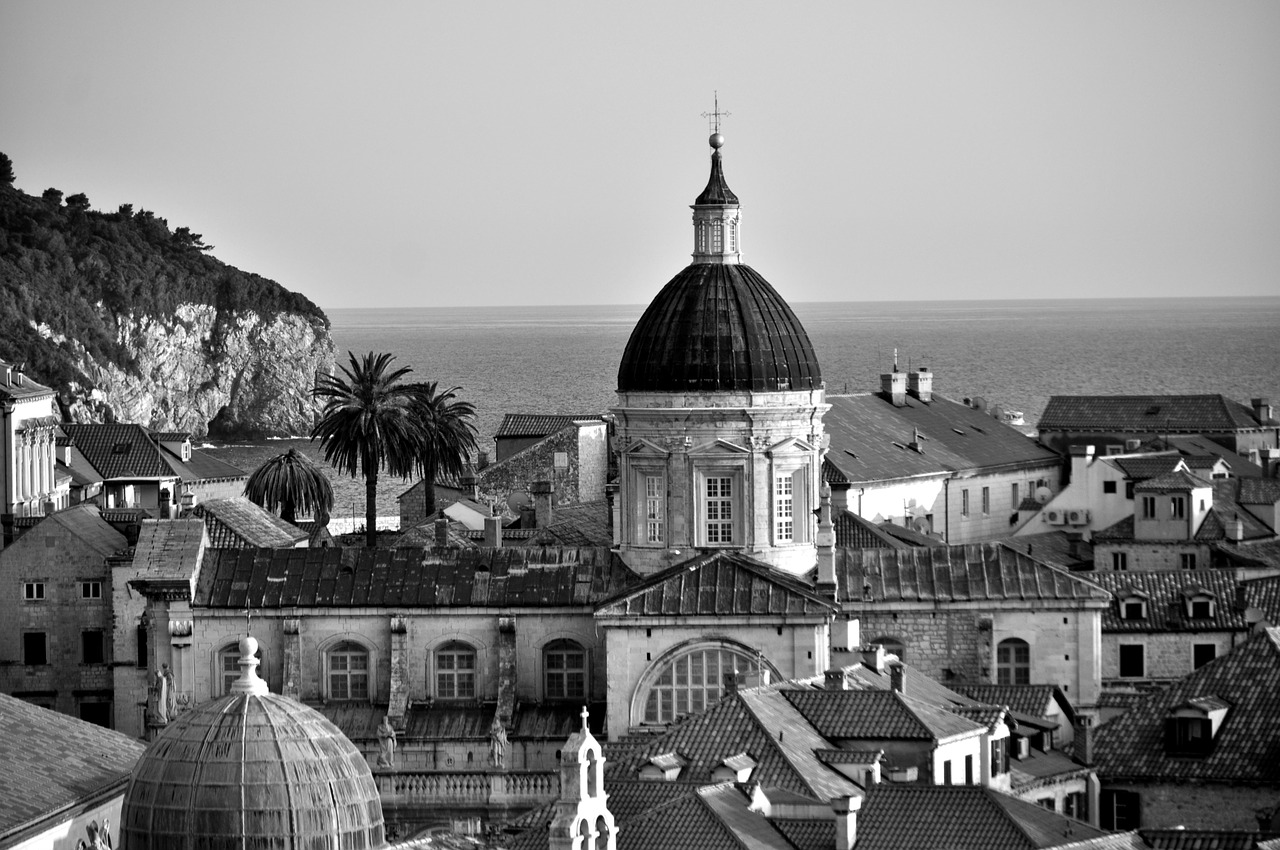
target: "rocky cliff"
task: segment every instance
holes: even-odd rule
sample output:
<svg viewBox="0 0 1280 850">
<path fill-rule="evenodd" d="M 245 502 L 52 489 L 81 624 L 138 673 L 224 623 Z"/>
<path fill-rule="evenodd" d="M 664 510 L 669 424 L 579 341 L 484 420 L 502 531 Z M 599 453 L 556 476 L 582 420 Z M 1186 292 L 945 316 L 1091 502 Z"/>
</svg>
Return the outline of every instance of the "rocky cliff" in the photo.
<svg viewBox="0 0 1280 850">
<path fill-rule="evenodd" d="M 58 389 L 64 415 L 70 420 L 134 422 L 155 429 L 239 439 L 308 434 L 315 410 L 311 394 L 317 372 L 331 372 L 335 355 L 327 318 L 312 302 L 270 280 L 230 267 L 209 255 L 210 247 L 186 227 L 171 231 L 166 220 L 124 204 L 115 214 L 92 211 L 84 195 L 68 196 L 52 188 L 38 198 L 0 184 L 0 359 L 26 364 L 30 377 Z"/>
</svg>

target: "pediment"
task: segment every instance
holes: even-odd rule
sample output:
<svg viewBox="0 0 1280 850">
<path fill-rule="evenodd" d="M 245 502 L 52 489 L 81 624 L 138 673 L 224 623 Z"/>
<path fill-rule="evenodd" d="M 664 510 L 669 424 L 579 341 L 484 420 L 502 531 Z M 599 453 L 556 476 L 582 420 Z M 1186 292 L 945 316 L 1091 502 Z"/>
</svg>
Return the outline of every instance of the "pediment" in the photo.
<svg viewBox="0 0 1280 850">
<path fill-rule="evenodd" d="M 771 456 L 797 454 L 809 454 L 816 451 L 816 447 L 804 440 L 793 437 L 789 437 L 769 447 L 765 452 Z"/>
<path fill-rule="evenodd" d="M 750 448 L 741 446 L 723 439 L 717 439 L 710 442 L 697 445 L 689 450 L 689 454 L 693 456 L 717 456 L 750 454 Z"/>
<path fill-rule="evenodd" d="M 655 443 L 643 438 L 638 438 L 630 443 L 623 449 L 623 453 L 628 455 L 644 457 L 644 456 L 665 458 L 670 456 L 670 451 Z"/>
</svg>

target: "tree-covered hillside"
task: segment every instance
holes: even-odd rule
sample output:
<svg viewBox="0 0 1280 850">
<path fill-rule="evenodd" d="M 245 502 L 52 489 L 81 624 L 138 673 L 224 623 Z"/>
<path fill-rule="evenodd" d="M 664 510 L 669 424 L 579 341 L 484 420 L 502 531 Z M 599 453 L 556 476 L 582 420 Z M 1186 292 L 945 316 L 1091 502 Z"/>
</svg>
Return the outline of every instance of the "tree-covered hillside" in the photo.
<svg viewBox="0 0 1280 850">
<path fill-rule="evenodd" d="M 172 229 L 163 217 L 127 204 L 110 213 L 92 210 L 84 193 L 66 196 L 52 187 L 36 198 L 13 187 L 13 163 L 0 153 L 0 359 L 27 364 L 27 373 L 35 380 L 57 388 L 73 381 L 85 383 L 65 348 L 45 339 L 31 324 L 43 324 L 52 333 L 80 342 L 97 361 L 109 360 L 130 371 L 133 355 L 118 341 L 116 316 L 145 315 L 171 319 L 179 303 L 209 304 L 218 309 L 218 324 L 207 344 L 210 358 L 218 357 L 220 328 L 236 313 L 255 311 L 265 316 L 285 312 L 313 318 L 328 328 L 328 319 L 309 299 L 265 278 L 228 266 L 211 256 L 200 235 L 183 226 Z"/>
</svg>

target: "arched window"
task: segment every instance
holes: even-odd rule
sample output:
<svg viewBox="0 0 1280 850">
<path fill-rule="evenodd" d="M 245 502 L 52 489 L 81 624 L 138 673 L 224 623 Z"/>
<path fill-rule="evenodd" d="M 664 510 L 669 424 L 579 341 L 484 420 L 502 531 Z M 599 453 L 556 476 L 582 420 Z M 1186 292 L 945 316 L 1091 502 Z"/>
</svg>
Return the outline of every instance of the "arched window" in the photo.
<svg viewBox="0 0 1280 850">
<path fill-rule="evenodd" d="M 900 639 L 895 637 L 886 636 L 876 638 L 869 643 L 874 644 L 879 644 L 884 648 L 885 652 L 897 656 L 899 661 L 905 661 L 905 643 Z"/>
<path fill-rule="evenodd" d="M 544 698 L 548 700 L 582 700 L 586 694 L 586 652 L 579 644 L 568 640 L 559 640 L 547 645 L 544 651 Z"/>
<path fill-rule="evenodd" d="M 1030 684 L 1030 653 L 1029 644 L 1025 641 L 1014 637 L 1000 642 L 997 648 L 997 683 L 1017 685 Z"/>
<path fill-rule="evenodd" d="M 225 646 L 218 652 L 217 661 L 221 687 L 219 693 L 223 695 L 231 693 L 230 687 L 233 682 L 240 678 L 241 672 L 239 665 L 240 655 L 238 642 L 234 642 Z M 266 679 L 266 667 L 262 648 L 260 644 L 254 656 L 260 661 L 256 672 L 259 678 Z"/>
<path fill-rule="evenodd" d="M 334 700 L 368 700 L 370 696 L 370 673 L 369 654 L 365 648 L 353 642 L 343 641 L 326 653 L 326 662 L 328 677 L 328 698 Z"/>
<path fill-rule="evenodd" d="M 451 642 L 438 649 L 435 654 L 436 686 L 435 698 L 450 700 L 474 699 L 476 694 L 476 655 L 472 646 L 459 642 Z"/>
<path fill-rule="evenodd" d="M 724 691 L 725 676 L 736 671 L 741 674 L 759 673 L 760 667 L 758 657 L 742 650 L 717 645 L 693 648 L 678 654 L 665 662 L 652 680 L 644 699 L 641 722 L 645 724 L 667 724 L 685 715 L 701 713 L 720 699 Z"/>
</svg>

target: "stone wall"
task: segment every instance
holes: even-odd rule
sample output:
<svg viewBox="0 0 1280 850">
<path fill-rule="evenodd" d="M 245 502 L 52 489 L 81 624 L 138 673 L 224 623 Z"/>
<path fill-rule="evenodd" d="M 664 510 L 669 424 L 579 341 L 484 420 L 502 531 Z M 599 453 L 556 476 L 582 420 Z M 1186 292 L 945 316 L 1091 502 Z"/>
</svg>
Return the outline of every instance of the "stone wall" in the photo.
<svg viewBox="0 0 1280 850">
<path fill-rule="evenodd" d="M 1194 671 L 1193 645 L 1198 644 L 1213 644 L 1216 648 L 1215 658 L 1228 653 L 1235 644 L 1247 638 L 1247 634 L 1221 631 L 1141 633 L 1127 632 L 1103 633 L 1102 679 L 1108 682 L 1130 682 L 1155 679 L 1162 680 L 1179 679 Z M 1121 678 L 1119 666 L 1119 646 L 1136 644 L 1144 646 L 1144 676 L 1137 678 Z"/>
<path fill-rule="evenodd" d="M 513 493 L 524 494 L 535 481 L 551 481 L 555 489 L 554 498 L 556 504 L 572 504 L 581 501 L 594 501 L 603 497 L 603 481 L 598 492 L 584 493 L 580 486 L 579 475 L 582 462 L 577 427 L 569 427 L 536 443 L 502 462 L 493 464 L 477 473 L 477 484 L 481 493 L 502 503 Z M 556 470 L 554 463 L 557 452 L 566 453 L 569 467 Z"/>
<path fill-rule="evenodd" d="M 1170 828 L 1184 826 L 1189 830 L 1224 830 L 1257 831 L 1259 827 L 1258 814 L 1262 812 L 1274 812 L 1280 797 L 1280 784 L 1275 783 L 1262 785 L 1195 781 L 1160 783 L 1125 783 L 1109 782 L 1103 777 L 1103 791 L 1118 790 L 1137 792 L 1140 796 L 1140 828 Z"/>
</svg>

